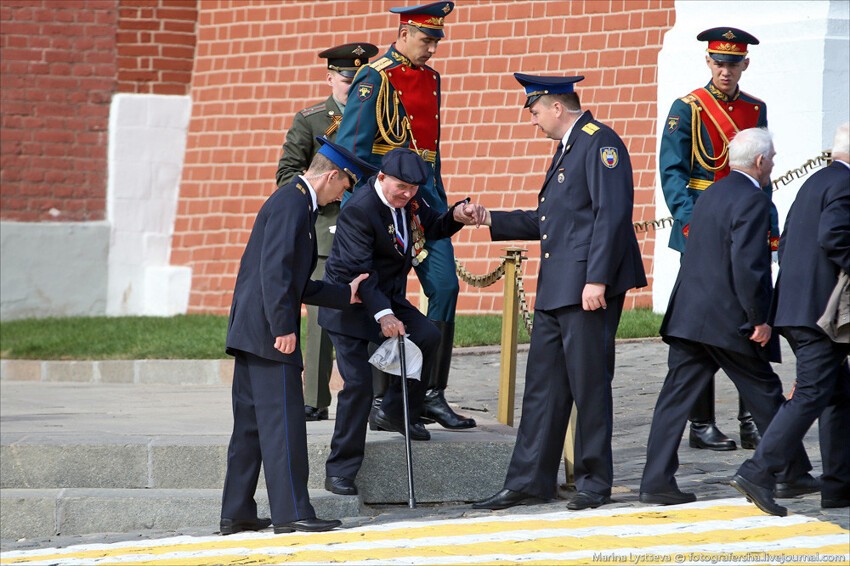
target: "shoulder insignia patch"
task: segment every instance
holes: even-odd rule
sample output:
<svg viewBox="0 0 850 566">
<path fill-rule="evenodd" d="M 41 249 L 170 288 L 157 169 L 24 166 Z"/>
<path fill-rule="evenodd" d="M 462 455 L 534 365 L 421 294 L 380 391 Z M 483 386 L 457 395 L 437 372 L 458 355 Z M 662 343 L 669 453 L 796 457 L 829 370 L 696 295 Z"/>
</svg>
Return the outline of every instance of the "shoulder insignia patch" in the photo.
<svg viewBox="0 0 850 566">
<path fill-rule="evenodd" d="M 365 83 L 358 85 L 357 90 L 358 99 L 361 101 L 365 101 L 371 98 L 374 90 L 374 86 L 370 83 Z"/>
<path fill-rule="evenodd" d="M 600 127 L 592 123 L 589 123 L 582 127 L 582 131 L 588 134 L 588 135 L 592 135 L 596 133 L 600 128 Z"/>
<path fill-rule="evenodd" d="M 304 109 L 299 113 L 304 117 L 308 117 L 324 110 L 325 106 L 324 102 Z"/>
<path fill-rule="evenodd" d="M 666 124 L 667 124 L 666 129 L 667 133 L 674 133 L 678 129 L 680 117 L 675 115 L 668 116 Z"/>
<path fill-rule="evenodd" d="M 611 169 L 615 168 L 618 164 L 619 161 L 617 148 L 612 147 L 604 147 L 600 149 L 600 154 L 603 165 L 608 168 Z"/>
<path fill-rule="evenodd" d="M 302 192 L 302 194 L 307 194 L 307 192 L 303 185 L 300 182 L 296 184 L 296 188 Z"/>
<path fill-rule="evenodd" d="M 394 63 L 394 61 L 387 57 L 381 57 L 381 58 L 369 64 L 369 66 L 377 71 L 381 71 Z"/>
<path fill-rule="evenodd" d="M 680 98 L 681 101 L 687 104 L 689 104 L 697 102 L 698 100 L 695 95 L 691 94 L 689 94 L 685 96 Z"/>
</svg>

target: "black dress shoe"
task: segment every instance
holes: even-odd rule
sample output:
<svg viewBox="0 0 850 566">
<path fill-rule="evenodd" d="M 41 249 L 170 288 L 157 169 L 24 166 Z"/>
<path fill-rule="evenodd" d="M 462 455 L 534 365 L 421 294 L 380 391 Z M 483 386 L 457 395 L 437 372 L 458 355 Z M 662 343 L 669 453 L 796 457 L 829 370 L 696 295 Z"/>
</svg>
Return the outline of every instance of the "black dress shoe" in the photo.
<svg viewBox="0 0 850 566">
<path fill-rule="evenodd" d="M 275 534 L 281 534 L 290 533 L 294 531 L 311 532 L 318 532 L 329 531 L 342 525 L 341 521 L 337 520 L 326 520 L 315 518 L 310 519 L 304 519 L 274 526 L 274 530 Z"/>
<path fill-rule="evenodd" d="M 476 423 L 474 419 L 461 416 L 454 412 L 445 399 L 443 390 L 431 389 L 426 395 L 423 407 L 423 411 L 421 419 L 426 422 L 436 422 L 446 429 L 455 430 L 467 429 L 476 427 Z"/>
<path fill-rule="evenodd" d="M 777 504 L 774 499 L 771 490 L 757 485 L 736 473 L 730 483 L 732 486 L 745 496 L 747 500 L 753 503 L 764 512 L 776 516 L 787 516 L 787 509 Z"/>
<path fill-rule="evenodd" d="M 596 508 L 600 506 L 611 502 L 610 497 L 587 491 L 579 491 L 576 495 L 567 505 L 567 508 L 571 510 L 582 510 L 590 508 Z"/>
<path fill-rule="evenodd" d="M 674 490 L 670 491 L 653 493 L 640 492 L 639 499 L 641 503 L 663 505 L 674 505 L 694 502 L 697 499 L 695 494 L 683 492 L 679 490 Z"/>
<path fill-rule="evenodd" d="M 744 449 L 748 449 L 755 450 L 760 442 L 761 440 L 761 436 L 752 417 L 751 417 L 740 422 L 740 429 L 741 447 Z"/>
<path fill-rule="evenodd" d="M 401 420 L 397 420 L 390 417 L 380 408 L 370 418 L 370 427 L 373 430 L 380 430 L 393 432 L 397 432 L 403 435 L 405 434 L 403 425 Z M 430 433 L 420 422 L 409 426 L 410 436 L 411 440 L 423 441 L 427 441 L 431 438 Z"/>
<path fill-rule="evenodd" d="M 850 498 L 821 498 L 821 508 L 839 508 L 850 507 Z"/>
<path fill-rule="evenodd" d="M 220 522 L 220 535 L 230 535 L 245 531 L 258 531 L 267 528 L 272 524 L 271 519 L 267 518 L 263 518 L 236 520 L 225 518 L 222 518 Z"/>
<path fill-rule="evenodd" d="M 328 476 L 325 480 L 324 486 L 326 490 L 338 495 L 353 496 L 358 494 L 357 488 L 353 480 L 347 478 L 336 476 Z"/>
<path fill-rule="evenodd" d="M 722 433 L 713 422 L 692 422 L 690 427 L 689 444 L 690 448 L 707 449 L 717 451 L 728 451 L 737 449 L 734 441 Z"/>
<path fill-rule="evenodd" d="M 328 408 L 317 408 L 309 405 L 305 405 L 305 421 L 316 421 L 327 420 L 329 416 L 328 412 Z"/>
<path fill-rule="evenodd" d="M 499 510 L 509 508 L 518 505 L 529 505 L 543 502 L 540 498 L 520 492 L 515 491 L 505 488 L 489 498 L 473 503 L 472 506 L 475 509 L 482 509 Z"/>
<path fill-rule="evenodd" d="M 774 498 L 791 498 L 811 493 L 819 492 L 821 488 L 821 480 L 812 476 L 808 473 L 790 482 L 777 483 L 774 492 Z"/>
</svg>

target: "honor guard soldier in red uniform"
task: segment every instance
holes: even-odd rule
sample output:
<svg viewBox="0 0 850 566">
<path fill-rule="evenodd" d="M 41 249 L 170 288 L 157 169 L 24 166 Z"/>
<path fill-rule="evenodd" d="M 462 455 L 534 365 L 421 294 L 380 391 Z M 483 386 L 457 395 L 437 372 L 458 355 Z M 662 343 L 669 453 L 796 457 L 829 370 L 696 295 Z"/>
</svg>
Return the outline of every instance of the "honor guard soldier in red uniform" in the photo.
<svg viewBox="0 0 850 566">
<path fill-rule="evenodd" d="M 708 41 L 706 63 L 712 75 L 709 83 L 674 101 L 663 129 L 659 160 L 662 188 L 666 203 L 674 219 L 668 246 L 684 254 L 693 206 L 703 191 L 729 174 L 728 144 L 738 131 L 750 128 L 767 126 L 767 110 L 764 102 L 741 91 L 737 84 L 749 64 L 747 45 L 755 45 L 760 42 L 749 33 L 735 28 L 722 27 L 705 30 L 697 36 L 698 41 Z M 691 412 L 689 442 L 690 447 L 716 450 L 735 450 L 737 445 L 716 427 L 714 405 L 714 383 L 713 379 L 697 400 Z M 761 439 L 751 414 L 739 399 L 741 446 L 753 450 Z M 776 251 L 779 239 L 778 219 L 775 207 L 771 203 L 770 222 L 770 249 Z M 762 188 L 771 197 L 771 187 L 770 182 Z"/>
<path fill-rule="evenodd" d="M 382 57 L 360 70 L 355 77 L 346 111 L 336 141 L 376 167 L 380 167 L 382 157 L 393 149 L 401 147 L 411 149 L 419 154 L 428 165 L 430 172 L 419 193 L 428 205 L 439 214 L 448 210 L 447 199 L 441 176 L 440 137 L 440 74 L 427 65 L 444 35 L 444 21 L 454 8 L 453 2 L 443 1 L 421 6 L 390 9 L 401 17 L 397 40 Z M 453 344 L 455 310 L 459 288 L 452 245 L 450 239 L 432 240 L 416 241 L 417 252 L 413 260 L 416 272 L 428 300 L 427 317 L 438 326 L 441 338 L 433 371 L 426 377 L 428 389 L 422 416 L 426 422 L 436 422 L 448 429 L 463 429 L 476 427 L 475 421 L 456 414 L 447 403 L 445 397 Z M 380 385 L 375 394 L 380 396 Z"/>
<path fill-rule="evenodd" d="M 378 47 L 368 43 L 350 43 L 322 51 L 318 56 L 327 60 L 327 82 L 332 94 L 324 101 L 302 110 L 296 114 L 287 133 L 276 175 L 276 186 L 282 186 L 305 171 L 321 146 L 317 138 L 325 138 L 334 142 L 345 109 L 350 85 L 357 71 L 378 53 Z M 307 310 L 306 348 L 304 362 L 304 385 L 305 415 L 307 422 L 327 419 L 331 397 L 329 382 L 331 376 L 333 347 L 327 334 L 317 323 L 317 307 L 310 305 Z M 315 225 L 317 238 L 318 262 L 311 278 L 320 280 L 324 274 L 324 266 L 331 249 L 333 238 L 331 227 L 335 226 L 340 208 L 340 202 L 334 201 L 320 207 Z"/>
</svg>

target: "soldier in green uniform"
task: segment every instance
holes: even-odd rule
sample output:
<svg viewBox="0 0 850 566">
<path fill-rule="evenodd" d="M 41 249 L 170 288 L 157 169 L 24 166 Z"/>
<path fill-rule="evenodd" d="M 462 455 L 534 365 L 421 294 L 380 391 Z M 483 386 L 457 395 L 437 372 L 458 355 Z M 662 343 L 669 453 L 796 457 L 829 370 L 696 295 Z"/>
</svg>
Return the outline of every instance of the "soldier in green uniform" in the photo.
<svg viewBox="0 0 850 566">
<path fill-rule="evenodd" d="M 319 53 L 319 57 L 327 60 L 327 83 L 333 92 L 326 100 L 296 113 L 291 127 L 287 133 L 276 175 L 276 186 L 282 186 L 295 176 L 304 172 L 321 146 L 315 138 L 324 137 L 333 141 L 342 119 L 351 83 L 358 69 L 378 53 L 378 47 L 368 43 L 351 43 L 328 49 Z M 317 307 L 307 306 L 307 342 L 304 363 L 304 393 L 306 421 L 327 419 L 331 397 L 329 384 L 332 368 L 332 344 L 327 334 L 317 323 Z M 325 261 L 330 253 L 333 240 L 332 230 L 336 223 L 340 208 L 339 202 L 332 202 L 320 208 L 315 226 L 317 237 L 318 263 L 310 278 L 319 280 L 323 278 Z"/>
</svg>

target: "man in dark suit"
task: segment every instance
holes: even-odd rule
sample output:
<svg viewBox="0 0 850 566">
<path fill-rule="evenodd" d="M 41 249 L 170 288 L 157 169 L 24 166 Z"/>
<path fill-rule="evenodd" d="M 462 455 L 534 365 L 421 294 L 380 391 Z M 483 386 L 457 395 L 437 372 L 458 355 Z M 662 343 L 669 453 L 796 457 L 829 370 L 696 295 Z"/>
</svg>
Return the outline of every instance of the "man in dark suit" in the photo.
<svg viewBox="0 0 850 566">
<path fill-rule="evenodd" d="M 614 369 L 614 339 L 627 290 L 647 284 L 632 221 L 634 187 L 629 153 L 618 134 L 582 109 L 573 85 L 584 77 L 540 77 L 516 73 L 515 77 L 525 89 L 531 120 L 547 137 L 560 142 L 539 194 L 537 209 L 490 213 L 487 220 L 493 240 L 539 240 L 542 254 L 521 418 L 516 443 L 503 490 L 489 498 L 474 504 L 474 508 L 499 509 L 555 497 L 557 477 L 573 400 L 578 410 L 575 468 L 577 494 L 567 506 L 571 509 L 595 508 L 610 501 L 613 473 L 611 446 L 613 408 L 611 386 Z"/>
<path fill-rule="evenodd" d="M 850 427 L 850 372 L 847 361 L 850 344 L 832 341 L 817 324 L 841 270 L 850 274 L 850 124 L 844 123 L 836 133 L 832 152 L 833 164 L 814 174 L 801 187 L 789 212 L 779 246 L 780 264 L 775 300 L 775 327 L 789 341 L 797 360 L 797 377 L 792 396 L 779 409 L 752 458 L 743 462 L 731 484 L 766 513 L 785 516 L 787 510 L 775 502 L 773 496 L 796 495 L 778 476 L 793 456 L 786 448 L 800 442 L 815 419 L 819 419 L 820 444 L 823 466 L 820 506 L 827 508 L 850 507 L 850 446 L 846 440 Z"/>
<path fill-rule="evenodd" d="M 295 114 L 292 124 L 287 132 L 276 174 L 276 186 L 284 185 L 294 177 L 304 172 L 321 146 L 318 139 L 323 137 L 334 142 L 347 103 L 349 89 L 354 76 L 361 67 L 368 64 L 370 58 L 377 54 L 378 48 L 370 43 L 349 43 L 324 50 L 317 56 L 327 60 L 327 73 L 326 80 L 332 94 L 324 101 L 302 110 Z M 328 334 L 319 327 L 317 320 L 317 306 L 307 305 L 306 342 L 304 357 L 304 383 L 305 417 L 308 422 L 327 419 L 331 396 L 329 385 L 333 363 L 333 351 Z M 324 265 L 329 254 L 333 239 L 332 228 L 336 223 L 340 208 L 339 201 L 333 201 L 319 208 L 315 225 L 318 259 L 312 278 L 321 279 L 324 273 Z"/>
<path fill-rule="evenodd" d="M 265 528 L 273 522 L 275 533 L 328 530 L 340 525 L 340 521 L 318 519 L 309 500 L 306 431 L 301 380 L 302 360 L 299 342 L 300 314 L 302 302 L 341 309 L 354 302 L 358 286 L 366 274 L 335 284 L 309 280 L 317 260 L 314 224 L 317 207 L 339 199 L 344 191 L 351 188 L 361 176 L 372 172 L 371 167 L 346 150 L 323 139 L 322 146 L 306 172 L 275 191 L 260 209 L 241 261 L 234 291 L 226 341 L 227 353 L 235 357 L 232 393 L 234 424 L 228 451 L 227 469 L 223 493 L 220 531 L 222 535 Z M 272 519 L 259 519 L 254 498 L 261 464 L 264 468 Z"/>
<path fill-rule="evenodd" d="M 665 121 L 658 159 L 660 178 L 665 200 L 673 219 L 668 247 L 683 253 L 688 242 L 689 224 L 694 204 L 708 187 L 729 174 L 728 143 L 738 131 L 755 127 L 767 127 L 767 106 L 765 102 L 741 90 L 739 83 L 750 62 L 748 51 L 750 45 L 758 45 L 760 40 L 745 31 L 730 27 L 718 27 L 702 31 L 696 40 L 708 42 L 704 59 L 712 78 L 707 84 L 674 101 Z M 721 451 L 736 449 L 736 443 L 717 427 L 715 417 L 714 380 L 710 380 L 697 399 L 690 415 L 689 446 Z M 738 413 L 741 447 L 754 450 L 760 439 L 751 414 L 739 399 Z M 777 249 L 779 232 L 775 207 L 771 206 L 771 250 Z M 772 198 L 772 186 L 770 182 L 761 189 Z"/>
<path fill-rule="evenodd" d="M 483 221 L 483 206 L 459 202 L 440 215 L 416 194 L 421 184 L 426 182 L 430 174 L 429 167 L 417 153 L 405 148 L 396 148 L 384 156 L 379 174 L 354 192 L 341 211 L 331 254 L 326 265 L 325 281 L 336 285 L 348 281 L 363 270 L 370 275 L 358 291 L 363 303 L 344 311 L 319 308 L 319 322 L 329 333 L 337 354 L 337 364 L 345 385 L 339 393 L 335 425 L 330 454 L 326 463 L 326 489 L 336 494 L 355 495 L 357 491 L 354 480 L 363 460 L 366 432 L 372 401 L 372 376 L 368 348 L 370 342 L 378 345 L 387 338 L 407 335 L 421 350 L 423 358 L 422 375 L 427 376 L 440 342 L 440 331 L 405 297 L 407 276 L 426 240 L 448 238 L 466 225 Z M 403 402 L 399 378 L 393 378 L 379 408 L 372 417 L 376 428 L 404 433 Z M 431 436 L 419 421 L 427 384 L 411 380 L 409 390 L 411 438 L 415 440 L 428 440 Z"/>
<path fill-rule="evenodd" d="M 669 370 L 655 407 L 647 448 L 647 456 L 640 489 L 640 502 L 666 505 L 696 501 L 696 495 L 679 490 L 674 476 L 679 464 L 677 452 L 689 413 L 695 399 L 720 367 L 731 378 L 753 415 L 758 429 L 763 432 L 783 400 L 781 381 L 771 368 L 769 360 L 779 361 L 778 344 L 771 340 L 771 328 L 768 323 L 772 290 L 769 243 L 770 198 L 760 190 L 769 180 L 775 153 L 770 133 L 763 128 L 752 128 L 739 132 L 729 145 L 731 173 L 711 186 L 695 203 L 690 225 L 689 241 L 660 331 L 669 346 L 668 363 Z M 799 478 L 801 484 L 815 482 L 807 473 L 812 468 L 800 442 L 789 447 L 795 461 L 782 474 L 787 478 Z"/>
</svg>

